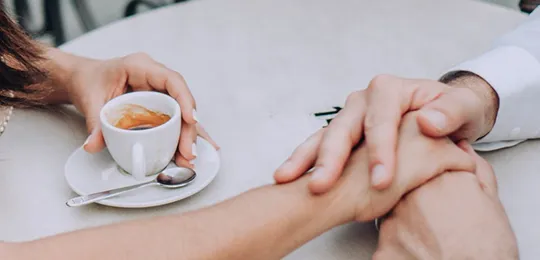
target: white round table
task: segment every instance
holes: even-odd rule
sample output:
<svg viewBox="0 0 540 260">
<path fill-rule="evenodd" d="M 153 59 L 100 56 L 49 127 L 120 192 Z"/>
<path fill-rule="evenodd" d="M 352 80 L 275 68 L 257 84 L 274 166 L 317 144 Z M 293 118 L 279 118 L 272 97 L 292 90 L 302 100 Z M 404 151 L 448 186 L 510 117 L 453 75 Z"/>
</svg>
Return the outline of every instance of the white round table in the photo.
<svg viewBox="0 0 540 260">
<path fill-rule="evenodd" d="M 82 144 L 86 136 L 82 118 L 70 109 L 60 109 L 49 111 L 17 110 L 0 141 L 0 240 L 13 241 L 28 240 L 78 229 L 132 219 L 188 211 L 212 204 L 254 187 L 272 182 L 272 172 L 305 137 L 326 123 L 323 119 L 316 119 L 312 114 L 342 104 L 348 92 L 364 88 L 375 74 L 388 73 L 412 77 L 436 78 L 450 66 L 482 52 L 496 36 L 512 28 L 524 19 L 524 15 L 502 8 L 472 1 L 394 0 L 379 1 L 331 0 L 195 0 L 190 2 L 154 11 L 112 24 L 83 36 L 63 46 L 66 51 L 97 58 L 107 58 L 142 51 L 184 75 L 198 102 L 198 113 L 202 122 L 221 146 L 222 166 L 217 178 L 205 190 L 189 199 L 166 206 L 144 209 L 121 209 L 95 205 L 79 208 L 68 208 L 63 203 L 74 194 L 64 181 L 63 166 L 69 154 Z M 495 167 L 500 183 L 500 193 L 518 238 L 522 259 L 537 259 L 540 254 L 540 227 L 535 221 L 540 211 L 540 176 L 536 171 L 540 166 L 540 147 L 536 141 L 531 141 L 514 148 L 485 155 Z M 371 223 L 344 225 L 322 235 L 291 254 L 287 259 L 368 259 L 376 248 L 377 235 Z"/>
</svg>

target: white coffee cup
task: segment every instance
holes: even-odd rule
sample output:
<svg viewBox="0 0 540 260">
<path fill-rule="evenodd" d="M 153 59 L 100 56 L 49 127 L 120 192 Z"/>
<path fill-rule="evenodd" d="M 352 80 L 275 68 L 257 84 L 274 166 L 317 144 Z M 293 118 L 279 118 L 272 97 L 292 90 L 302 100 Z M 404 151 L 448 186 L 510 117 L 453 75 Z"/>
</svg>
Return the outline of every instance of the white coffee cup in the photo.
<svg viewBox="0 0 540 260">
<path fill-rule="evenodd" d="M 176 100 L 169 96 L 158 92 L 142 91 L 140 92 L 134 92 L 122 95 L 111 100 L 103 107 L 100 113 L 100 119 L 104 138 L 109 152 L 117 164 L 125 171 L 139 180 L 159 172 L 165 168 L 170 162 L 176 152 L 178 145 L 181 127 L 181 112 L 180 107 Z M 141 130 L 128 130 L 116 127 L 116 123 L 124 114 L 129 107 L 135 106 L 133 105 L 142 107 L 154 112 L 162 113 L 170 116 L 169 120 L 163 124 L 152 128 Z"/>
</svg>

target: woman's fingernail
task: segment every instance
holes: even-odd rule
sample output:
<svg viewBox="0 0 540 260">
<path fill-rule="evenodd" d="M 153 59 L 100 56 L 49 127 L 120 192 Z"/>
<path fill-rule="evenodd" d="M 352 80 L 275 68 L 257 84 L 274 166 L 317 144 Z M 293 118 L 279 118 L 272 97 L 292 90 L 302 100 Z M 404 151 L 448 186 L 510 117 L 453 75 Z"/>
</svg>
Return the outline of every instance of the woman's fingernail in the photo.
<svg viewBox="0 0 540 260">
<path fill-rule="evenodd" d="M 311 179 L 312 180 L 321 180 L 325 178 L 325 175 L 323 171 L 319 169 L 315 169 L 312 174 Z"/>
<path fill-rule="evenodd" d="M 371 181 L 373 186 L 377 186 L 381 184 L 384 180 L 386 176 L 387 172 L 386 174 L 385 167 L 381 164 L 377 164 L 376 166 L 372 168 Z"/>
<path fill-rule="evenodd" d="M 197 113 L 195 109 L 192 110 L 192 115 L 193 119 L 197 122 L 199 122 L 199 120 L 197 116 Z"/>
<path fill-rule="evenodd" d="M 195 143 L 193 143 L 192 146 L 192 155 L 195 157 L 197 157 L 197 153 L 196 148 L 197 148 Z"/>
<path fill-rule="evenodd" d="M 87 138 L 83 144 L 83 148 L 86 147 L 86 146 L 89 142 L 92 136 L 92 134 L 90 134 Z"/>
<path fill-rule="evenodd" d="M 195 165 L 195 159 L 193 159 L 188 162 L 193 166 Z"/>
<path fill-rule="evenodd" d="M 422 111 L 422 115 L 425 116 L 432 125 L 439 129 L 444 129 L 446 126 L 446 116 L 442 113 L 438 111 L 434 110 L 425 110 L 427 111 Z"/>
</svg>

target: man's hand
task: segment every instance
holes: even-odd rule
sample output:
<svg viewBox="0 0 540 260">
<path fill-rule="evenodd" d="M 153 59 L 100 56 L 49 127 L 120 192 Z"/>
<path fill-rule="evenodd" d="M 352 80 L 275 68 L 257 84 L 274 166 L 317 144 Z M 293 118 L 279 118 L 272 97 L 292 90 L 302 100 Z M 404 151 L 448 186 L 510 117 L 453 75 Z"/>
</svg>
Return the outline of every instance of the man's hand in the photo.
<svg viewBox="0 0 540 260">
<path fill-rule="evenodd" d="M 482 79 L 471 74 L 462 73 L 457 78 L 450 80 L 445 84 L 430 80 L 407 79 L 391 76 L 377 76 L 370 83 L 367 89 L 353 93 L 348 97 L 345 107 L 332 121 L 328 127 L 300 146 L 298 150 L 313 149 L 314 156 L 304 159 L 293 155 L 275 172 L 276 183 L 285 183 L 295 180 L 314 165 L 313 175 L 309 187 L 313 193 L 322 193 L 328 191 L 338 180 L 353 148 L 363 138 L 368 150 L 370 178 L 370 183 L 377 189 L 387 188 L 395 177 L 396 165 L 396 147 L 398 143 L 398 129 L 403 115 L 409 111 L 419 110 L 418 123 L 425 134 L 435 137 L 450 136 L 454 141 L 465 139 L 471 142 L 487 134 L 493 126 L 498 107 L 498 98 L 493 89 Z"/>
<path fill-rule="evenodd" d="M 426 259 L 518 259 L 518 252 L 515 238 L 504 210 L 498 198 L 496 180 L 490 165 L 473 151 L 471 147 L 467 145 L 466 149 L 476 160 L 477 169 L 476 175 L 466 172 L 451 172 L 443 174 L 411 192 L 402 199 L 382 225 L 380 230 L 379 245 L 374 260 Z"/>
</svg>

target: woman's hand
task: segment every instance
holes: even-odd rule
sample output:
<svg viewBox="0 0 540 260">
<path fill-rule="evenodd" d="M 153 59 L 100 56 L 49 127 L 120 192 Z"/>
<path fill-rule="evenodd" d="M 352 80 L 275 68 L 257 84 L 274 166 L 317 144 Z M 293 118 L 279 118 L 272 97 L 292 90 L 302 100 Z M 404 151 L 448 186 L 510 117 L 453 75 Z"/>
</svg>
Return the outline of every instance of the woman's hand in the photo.
<svg viewBox="0 0 540 260">
<path fill-rule="evenodd" d="M 363 139 L 367 146 L 371 178 L 370 183 L 377 189 L 385 189 L 390 185 L 394 176 L 396 164 L 396 146 L 398 142 L 398 129 L 403 115 L 409 111 L 420 110 L 417 121 L 423 133 L 435 137 L 449 136 L 456 141 L 465 139 L 472 142 L 488 133 L 493 126 L 498 107 L 498 99 L 491 87 L 483 79 L 471 74 L 466 74 L 446 84 L 430 80 L 407 79 L 386 75 L 374 77 L 367 89 L 352 93 L 347 100 L 345 106 L 326 128 L 320 131 L 297 148 L 293 154 L 275 173 L 275 179 L 278 184 L 293 181 L 314 166 L 312 179 L 309 185 L 310 190 L 315 193 L 327 192 L 336 182 L 341 175 L 345 164 L 348 160 L 352 149 Z M 313 160 L 294 156 L 315 148 Z"/>
<path fill-rule="evenodd" d="M 168 94 L 177 100 L 182 110 L 182 124 L 181 135 L 177 157 L 177 163 L 187 164 L 197 156 L 195 143 L 197 135 L 200 135 L 218 148 L 216 144 L 198 123 L 196 112 L 196 103 L 183 77 L 178 73 L 157 62 L 143 52 L 122 57 L 106 60 L 97 60 L 75 57 L 78 61 L 73 63 L 75 67 L 65 81 L 65 88 L 72 103 L 83 113 L 86 118 L 87 129 L 90 134 L 84 145 L 84 149 L 89 152 L 98 152 L 104 148 L 105 144 L 100 125 L 99 113 L 104 104 L 110 100 L 129 91 L 156 91 Z"/>
<path fill-rule="evenodd" d="M 394 181 L 385 190 L 379 191 L 370 185 L 368 171 L 368 145 L 362 144 L 353 151 L 344 169 L 342 178 L 336 183 L 336 187 L 327 193 L 336 200 L 328 203 L 338 205 L 342 210 L 335 214 L 344 214 L 346 221 L 370 221 L 384 215 L 398 203 L 404 195 L 428 182 L 439 175 L 449 171 L 475 172 L 476 165 L 473 157 L 446 137 L 436 138 L 428 137 L 420 132 L 417 122 L 419 112 L 411 112 L 404 116 L 398 131 L 396 174 Z M 316 160 L 316 149 L 302 149 L 295 152 L 291 158 L 304 158 L 308 160 Z M 317 144 L 316 138 L 323 137 L 316 135 L 307 145 L 313 146 Z M 460 144 L 467 143 L 461 140 Z"/>
</svg>

